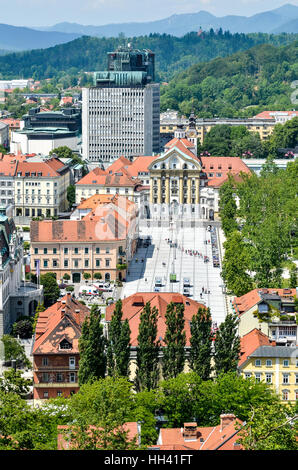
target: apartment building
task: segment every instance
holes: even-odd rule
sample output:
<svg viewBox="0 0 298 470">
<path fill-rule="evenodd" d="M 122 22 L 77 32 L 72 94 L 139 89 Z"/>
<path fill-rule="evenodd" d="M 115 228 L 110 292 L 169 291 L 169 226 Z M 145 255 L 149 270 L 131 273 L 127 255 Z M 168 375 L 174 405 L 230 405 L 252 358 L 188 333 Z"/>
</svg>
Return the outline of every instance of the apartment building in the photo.
<svg viewBox="0 0 298 470">
<path fill-rule="evenodd" d="M 239 372 L 246 378 L 253 378 L 259 382 L 263 381 L 267 384 L 272 386 L 283 402 L 290 402 L 295 403 L 298 399 L 298 365 L 297 348 L 295 344 L 292 346 L 279 346 L 258 329 L 254 329 L 241 338 L 241 354 L 238 366 Z"/>
<path fill-rule="evenodd" d="M 134 380 L 136 372 L 136 362 L 138 339 L 137 341 L 141 312 L 149 301 L 151 308 L 156 307 L 158 311 L 157 330 L 157 339 L 160 339 L 161 348 L 166 346 L 164 342 L 164 336 L 166 329 L 166 313 L 168 305 L 171 303 L 184 308 L 184 314 L 185 324 L 184 328 L 186 336 L 186 352 L 187 354 L 190 346 L 190 325 L 193 315 L 197 314 L 199 308 L 205 309 L 205 306 L 179 293 L 174 293 L 138 292 L 122 300 L 122 320 L 128 320 L 131 332 L 130 337 L 131 352 L 130 357 L 130 379 Z M 115 303 L 108 306 L 105 313 L 106 333 L 108 332 L 107 326 L 110 322 L 115 308 Z M 186 362 L 185 368 L 185 372 L 190 371 Z"/>
<path fill-rule="evenodd" d="M 69 167 L 65 166 L 58 158 L 50 158 L 46 160 L 33 162 L 28 160 L 18 162 L 14 179 L 15 205 L 15 215 L 17 223 L 28 224 L 33 217 L 57 217 L 59 213 L 68 210 L 67 192 L 67 188 L 70 184 L 70 172 Z"/>
<path fill-rule="evenodd" d="M 272 134 L 276 121 L 275 117 L 267 114 L 263 117 L 260 115 L 253 118 L 241 119 L 225 119 L 221 118 L 207 119 L 196 119 L 195 121 L 196 137 L 202 145 L 206 135 L 214 126 L 225 124 L 231 126 L 245 126 L 250 132 L 259 133 L 261 140 L 266 140 Z M 168 138 L 174 135 L 175 131 L 182 127 L 187 132 L 191 132 L 193 128 L 191 124 L 192 120 L 185 117 L 179 117 L 174 114 L 167 112 L 161 114 L 160 121 L 160 129 L 161 139 L 164 134 Z"/>
<path fill-rule="evenodd" d="M 106 166 L 116 158 L 125 155 L 131 157 L 142 155 L 151 155 L 160 151 L 159 137 L 160 115 L 160 87 L 158 83 L 154 83 L 154 54 L 147 50 L 142 51 L 134 50 L 129 46 L 125 48 L 119 48 L 113 53 L 109 53 L 108 71 L 94 73 L 94 86 L 82 89 L 83 155 L 90 165 L 97 166 L 100 162 Z"/>
<path fill-rule="evenodd" d="M 55 272 L 58 279 L 62 279 L 65 274 L 71 275 L 72 282 L 82 282 L 84 273 L 89 273 L 93 279 L 95 273 L 99 272 L 105 281 L 125 278 L 127 264 L 131 259 L 136 249 L 138 234 L 138 227 L 137 210 L 134 203 L 120 196 L 111 201 L 94 200 L 95 196 L 89 201 L 84 201 L 83 205 L 78 207 L 71 219 L 59 220 L 31 221 L 31 269 L 35 272 L 38 262 L 40 267 L 40 273 Z"/>
<path fill-rule="evenodd" d="M 38 303 L 43 301 L 43 290 L 42 286 L 25 282 L 25 271 L 23 253 L 23 242 L 22 231 L 16 229 L 13 218 L 7 217 L 5 209 L 0 209 L 0 337 L 4 334 L 9 334 L 13 323 L 21 316 L 33 316 Z"/>
<path fill-rule="evenodd" d="M 265 289 L 255 289 L 240 297 L 235 297 L 232 303 L 232 308 L 239 318 L 239 336 L 241 337 L 247 334 L 254 329 L 258 329 L 278 345 L 289 345 L 298 343 L 298 330 L 296 317 L 297 313 L 295 306 L 295 301 L 294 297 L 298 294 L 296 289 L 280 289 L 269 288 Z"/>
<path fill-rule="evenodd" d="M 81 329 L 84 319 L 88 316 L 90 312 L 89 308 L 82 304 L 68 293 L 67 295 L 40 314 L 37 322 L 33 350 L 33 380 L 34 400 L 41 400 L 51 398 L 56 398 L 60 396 L 68 397 L 79 390 L 78 379 L 79 357 L 79 349 L 78 344 L 81 333 Z"/>
</svg>

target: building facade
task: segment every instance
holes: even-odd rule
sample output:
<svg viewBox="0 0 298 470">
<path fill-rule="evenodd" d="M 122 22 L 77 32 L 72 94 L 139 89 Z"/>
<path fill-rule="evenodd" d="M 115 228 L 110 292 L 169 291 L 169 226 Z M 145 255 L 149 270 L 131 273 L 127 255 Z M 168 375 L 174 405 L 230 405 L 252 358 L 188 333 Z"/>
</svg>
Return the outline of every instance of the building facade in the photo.
<svg viewBox="0 0 298 470">
<path fill-rule="evenodd" d="M 151 155 L 160 151 L 159 137 L 160 117 L 160 85 L 154 82 L 154 54 L 149 51 L 136 51 L 130 48 L 126 50 L 119 50 L 109 54 L 109 70 L 105 72 L 95 72 L 94 77 L 94 86 L 89 88 L 83 88 L 82 94 L 83 106 L 83 133 L 82 138 L 83 158 L 96 167 L 100 162 L 106 164 L 123 155 L 129 158 L 141 155 Z"/>
<path fill-rule="evenodd" d="M 190 347 L 190 324 L 193 316 L 197 314 L 199 308 L 206 308 L 204 305 L 185 296 L 178 293 L 173 293 L 139 292 L 122 299 L 122 319 L 125 320 L 127 319 L 130 327 L 130 344 L 131 348 L 130 359 L 130 380 L 134 380 L 136 375 L 137 361 L 137 351 L 139 326 L 141 313 L 149 301 L 151 308 L 155 307 L 158 311 L 157 330 L 157 337 L 160 341 L 161 348 L 165 347 L 164 336 L 166 329 L 166 314 L 168 305 L 171 303 L 178 307 L 182 307 L 185 321 L 184 329 L 186 337 L 186 360 L 184 372 L 189 372 L 188 360 L 187 359 Z M 108 337 L 108 326 L 111 321 L 115 307 L 115 303 L 106 307 L 105 318 L 105 333 Z M 160 355 L 160 366 L 162 362 L 162 349 Z M 162 367 L 160 367 L 160 378 L 162 376 Z"/>
<path fill-rule="evenodd" d="M 4 121 L 0 121 L 0 145 L 1 145 L 6 148 L 10 147 L 9 146 L 9 126 L 8 124 L 3 122 Z"/>
<path fill-rule="evenodd" d="M 10 146 L 13 153 L 18 153 L 29 154 L 33 153 L 47 155 L 56 148 L 62 146 L 67 146 L 75 151 L 79 150 L 81 139 L 81 112 L 76 108 L 66 108 L 61 111 L 42 112 L 40 107 L 30 109 L 27 115 L 24 115 L 20 130 L 11 132 L 11 142 Z"/>
<path fill-rule="evenodd" d="M 9 334 L 13 323 L 21 316 L 29 316 L 34 315 L 38 302 L 42 302 L 43 298 L 43 290 L 42 286 L 25 282 L 25 271 L 23 253 L 23 242 L 22 231 L 16 229 L 13 219 L 6 216 L 5 209 L 0 212 L 0 337 L 4 334 Z"/>
<path fill-rule="evenodd" d="M 235 297 L 232 303 L 232 308 L 239 318 L 239 336 L 241 337 L 247 334 L 253 329 L 258 329 L 278 345 L 294 345 L 298 344 L 298 329 L 296 317 L 297 313 L 296 311 L 294 298 L 297 294 L 296 289 L 277 289 L 270 288 L 266 289 L 255 289 L 246 294 L 241 297 Z"/>
<path fill-rule="evenodd" d="M 35 401 L 51 398 L 56 398 L 60 396 L 68 397 L 79 390 L 78 380 L 79 358 L 79 351 L 78 342 L 81 335 L 81 329 L 83 321 L 90 312 L 89 308 L 83 305 L 68 293 L 67 295 L 40 314 L 37 322 L 33 350 L 33 371 L 34 391 L 33 396 Z"/>
<path fill-rule="evenodd" d="M 66 211 L 68 207 L 67 194 L 67 188 L 70 184 L 70 172 L 69 167 L 64 165 L 58 158 L 50 158 L 44 161 L 32 162 L 29 160 L 22 161 L 18 163 L 14 180 L 15 206 L 15 215 L 17 223 L 29 224 L 32 217 L 57 217 L 60 212 Z"/>
<path fill-rule="evenodd" d="M 138 219 L 135 204 L 123 197 L 117 197 L 102 204 L 98 201 L 85 201 L 82 207 L 77 208 L 74 216 L 69 220 L 61 220 L 31 221 L 31 269 L 35 271 L 39 262 L 41 275 L 50 272 L 56 273 L 57 279 L 62 280 L 64 274 L 68 274 L 74 282 L 82 282 L 84 273 L 88 273 L 94 279 L 94 273 L 101 273 L 103 280 L 107 281 L 125 278 L 127 264 L 131 260 L 136 249 L 138 234 Z"/>
<path fill-rule="evenodd" d="M 258 382 L 262 381 L 271 386 L 284 403 L 290 402 L 295 403 L 298 398 L 298 366 L 297 347 L 285 346 L 278 346 L 259 330 L 254 329 L 241 338 L 241 356 L 238 367 L 239 372 L 246 378 L 253 378 Z"/>
<path fill-rule="evenodd" d="M 203 144 L 206 135 L 214 126 L 219 125 L 240 126 L 244 126 L 251 132 L 260 134 L 260 140 L 266 140 L 272 134 L 274 127 L 277 122 L 273 116 L 266 116 L 266 117 L 241 119 L 223 119 L 219 118 L 209 119 L 195 119 L 196 137 L 201 144 Z M 161 139 L 164 134 L 168 141 L 174 134 L 174 132 L 182 126 L 186 132 L 192 131 L 191 120 L 188 118 L 179 116 L 172 112 L 169 111 L 161 114 L 160 123 L 160 129 Z"/>
</svg>

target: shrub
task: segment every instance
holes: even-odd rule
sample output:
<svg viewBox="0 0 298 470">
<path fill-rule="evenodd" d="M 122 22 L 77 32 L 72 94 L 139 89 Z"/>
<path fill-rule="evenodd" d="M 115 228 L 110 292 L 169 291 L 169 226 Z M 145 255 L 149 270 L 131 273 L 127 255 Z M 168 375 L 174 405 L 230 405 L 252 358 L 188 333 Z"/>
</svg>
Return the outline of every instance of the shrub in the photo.
<svg viewBox="0 0 298 470">
<path fill-rule="evenodd" d="M 96 272 L 94 275 L 94 279 L 97 279 L 98 280 L 102 279 L 102 274 L 100 272 Z"/>
<path fill-rule="evenodd" d="M 63 276 L 63 279 L 66 280 L 70 280 L 70 275 L 67 273 L 66 272 Z"/>
<path fill-rule="evenodd" d="M 74 287 L 72 286 L 68 286 L 64 289 L 69 292 L 73 292 L 74 291 Z"/>
</svg>

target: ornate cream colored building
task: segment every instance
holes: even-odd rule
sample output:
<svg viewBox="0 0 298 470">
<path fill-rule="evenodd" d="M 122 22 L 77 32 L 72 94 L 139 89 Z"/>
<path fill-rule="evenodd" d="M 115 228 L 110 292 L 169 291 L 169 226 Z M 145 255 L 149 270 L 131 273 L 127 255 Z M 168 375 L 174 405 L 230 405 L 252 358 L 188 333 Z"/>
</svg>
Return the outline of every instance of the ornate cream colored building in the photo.
<svg viewBox="0 0 298 470">
<path fill-rule="evenodd" d="M 166 151 L 152 162 L 148 167 L 150 174 L 150 195 L 151 217 L 156 219 L 166 215 L 175 216 L 188 215 L 199 216 L 200 193 L 200 178 L 202 167 L 200 160 L 196 157 L 193 143 L 184 138 L 181 139 L 175 138 L 166 145 Z"/>
</svg>

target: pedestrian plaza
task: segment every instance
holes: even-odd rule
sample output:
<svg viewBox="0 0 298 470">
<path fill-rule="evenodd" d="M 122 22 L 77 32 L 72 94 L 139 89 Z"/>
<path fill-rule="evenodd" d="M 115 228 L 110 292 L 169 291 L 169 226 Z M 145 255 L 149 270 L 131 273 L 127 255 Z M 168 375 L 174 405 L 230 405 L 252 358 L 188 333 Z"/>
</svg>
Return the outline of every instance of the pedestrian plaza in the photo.
<svg viewBox="0 0 298 470">
<path fill-rule="evenodd" d="M 213 321 L 219 325 L 226 317 L 226 305 L 223 290 L 224 284 L 220 274 L 221 270 L 220 260 L 216 257 L 214 246 L 219 246 L 217 229 L 213 227 L 211 233 L 202 222 L 199 226 L 191 227 L 167 226 L 169 227 L 142 227 L 140 237 L 142 241 L 128 268 L 127 277 L 120 297 L 125 298 L 137 292 L 175 292 L 187 295 L 210 308 Z"/>
</svg>

